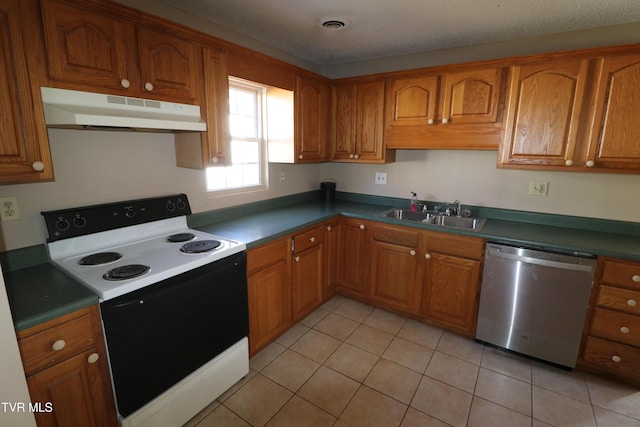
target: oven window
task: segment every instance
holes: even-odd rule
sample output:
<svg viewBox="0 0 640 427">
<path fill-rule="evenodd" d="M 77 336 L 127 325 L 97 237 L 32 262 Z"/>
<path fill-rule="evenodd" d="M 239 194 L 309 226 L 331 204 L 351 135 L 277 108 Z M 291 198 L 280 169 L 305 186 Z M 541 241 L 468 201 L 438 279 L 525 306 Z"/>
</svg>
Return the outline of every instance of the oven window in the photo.
<svg viewBox="0 0 640 427">
<path fill-rule="evenodd" d="M 237 193 L 243 189 L 252 190 L 267 188 L 267 167 L 265 134 L 266 136 L 266 87 L 241 79 L 229 78 L 229 106 L 230 110 L 229 121 L 231 137 L 231 165 L 211 167 L 207 169 L 207 187 L 208 191 Z"/>
</svg>

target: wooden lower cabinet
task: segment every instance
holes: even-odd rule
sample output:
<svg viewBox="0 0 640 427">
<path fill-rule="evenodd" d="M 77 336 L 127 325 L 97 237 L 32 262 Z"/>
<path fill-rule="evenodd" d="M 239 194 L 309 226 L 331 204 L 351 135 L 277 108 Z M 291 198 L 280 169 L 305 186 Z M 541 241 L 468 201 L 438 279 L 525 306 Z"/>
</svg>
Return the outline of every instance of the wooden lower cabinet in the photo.
<svg viewBox="0 0 640 427">
<path fill-rule="evenodd" d="M 630 261 L 600 257 L 597 266 L 593 295 L 585 330 L 582 349 L 577 365 L 583 369 L 618 379 L 636 386 L 640 385 L 640 263 Z"/>
<path fill-rule="evenodd" d="M 424 236 L 426 249 L 424 257 L 425 264 L 424 268 L 421 312 L 428 320 L 446 328 L 467 336 L 475 336 L 483 256 L 485 243 L 483 239 L 458 235 L 426 232 Z"/>
<path fill-rule="evenodd" d="M 419 310 L 420 294 L 420 284 L 418 278 L 418 253 L 420 249 L 420 234 L 418 230 L 374 223 L 371 227 L 370 267 L 370 280 L 368 292 L 368 299 L 376 305 L 383 307 L 417 314 Z"/>
<path fill-rule="evenodd" d="M 292 295 L 289 238 L 283 238 L 247 251 L 248 294 L 249 304 L 249 332 L 250 354 L 253 355 L 263 348 L 289 328 L 292 324 Z"/>
<path fill-rule="evenodd" d="M 326 234 L 325 236 L 324 253 L 325 266 L 324 287 L 323 298 L 327 300 L 336 293 L 339 283 L 339 265 L 340 255 L 341 233 L 341 222 L 339 218 L 327 222 L 324 226 Z"/>
<path fill-rule="evenodd" d="M 325 231 L 324 227 L 318 227 L 311 230 L 299 234 L 293 237 L 293 261 L 292 265 L 293 287 L 293 320 L 298 321 L 307 315 L 323 302 L 324 272 L 324 243 Z"/>
<path fill-rule="evenodd" d="M 19 332 L 17 336 L 32 404 L 40 409 L 34 413 L 38 427 L 117 426 L 117 420 L 106 352 L 100 324 L 100 318 L 97 306 L 91 306 Z"/>
<path fill-rule="evenodd" d="M 369 222 L 350 218 L 344 218 L 341 223 L 341 245 L 340 249 L 338 273 L 339 279 L 339 290 L 346 295 L 359 299 L 363 299 L 365 295 L 367 285 L 369 264 L 368 259 L 368 238 L 367 240 Z"/>
</svg>

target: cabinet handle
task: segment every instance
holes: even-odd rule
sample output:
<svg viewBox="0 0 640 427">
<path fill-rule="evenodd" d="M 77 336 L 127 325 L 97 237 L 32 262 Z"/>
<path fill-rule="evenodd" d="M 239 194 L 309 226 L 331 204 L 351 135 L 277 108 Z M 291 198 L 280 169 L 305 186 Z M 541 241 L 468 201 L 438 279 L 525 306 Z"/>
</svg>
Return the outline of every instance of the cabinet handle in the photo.
<svg viewBox="0 0 640 427">
<path fill-rule="evenodd" d="M 628 334 L 630 331 L 630 329 L 628 327 L 624 326 L 620 328 L 620 332 L 624 334 Z"/>
<path fill-rule="evenodd" d="M 130 81 L 127 79 L 122 79 L 120 83 L 123 88 L 129 88 L 130 86 Z"/>
<path fill-rule="evenodd" d="M 592 160 L 589 160 L 584 164 L 588 167 L 593 167 L 595 164 L 596 163 Z"/>
<path fill-rule="evenodd" d="M 154 87 L 152 83 L 148 82 L 147 81 L 144 85 L 145 90 L 149 91 L 153 91 Z"/>
<path fill-rule="evenodd" d="M 430 119 L 427 120 L 427 122 L 430 126 L 431 125 L 434 123 L 434 120 L 430 118 Z"/>
<path fill-rule="evenodd" d="M 327 231 L 331 231 L 332 227 L 331 226 L 327 226 L 326 229 Z"/>
<path fill-rule="evenodd" d="M 299 256 L 295 256 L 294 258 L 295 262 L 299 262 L 300 258 Z"/>
<path fill-rule="evenodd" d="M 312 237 L 308 240 L 312 243 L 316 242 L 315 241 L 315 237 Z"/>
<path fill-rule="evenodd" d="M 447 118 L 443 118 L 442 120 L 442 124 L 446 124 L 448 123 L 448 119 Z"/>
<path fill-rule="evenodd" d="M 613 355 L 611 358 L 612 361 L 616 363 L 622 362 L 621 361 L 621 357 L 617 355 Z"/>
<path fill-rule="evenodd" d="M 89 364 L 93 364 L 97 362 L 98 361 L 100 356 L 99 355 L 98 353 L 92 353 L 92 354 L 88 356 L 87 361 Z"/>
<path fill-rule="evenodd" d="M 573 161 L 571 160 L 566 160 L 565 163 L 566 166 L 571 166 L 573 165 Z"/>
<path fill-rule="evenodd" d="M 637 304 L 636 300 L 632 299 L 628 299 L 630 300 L 627 300 L 627 305 L 631 307 L 635 307 Z"/>
<path fill-rule="evenodd" d="M 632 277 L 632 281 L 636 283 L 640 283 L 640 275 L 633 275 Z"/>
<path fill-rule="evenodd" d="M 63 349 L 66 345 L 66 341 L 61 339 L 56 341 L 52 344 L 52 350 L 55 351 L 59 351 Z"/>
<path fill-rule="evenodd" d="M 303 159 L 303 154 L 301 154 L 297 157 L 300 159 Z"/>
<path fill-rule="evenodd" d="M 211 159 L 212 163 L 216 164 L 220 161 L 219 160 L 217 156 L 213 156 L 215 157 L 211 157 L 213 158 Z"/>
<path fill-rule="evenodd" d="M 416 251 L 415 250 L 411 250 L 410 253 L 411 256 L 415 256 L 416 255 Z"/>
<path fill-rule="evenodd" d="M 432 256 L 428 253 L 425 254 L 425 259 L 430 259 L 431 257 Z"/>
<path fill-rule="evenodd" d="M 354 157 L 354 154 L 350 154 L 349 157 L 351 159 L 355 158 Z"/>
<path fill-rule="evenodd" d="M 365 229 L 365 225 L 362 224 L 359 226 L 360 230 L 364 230 Z"/>
<path fill-rule="evenodd" d="M 359 155 L 357 154 L 355 154 L 354 157 L 354 159 L 359 159 Z"/>
<path fill-rule="evenodd" d="M 32 169 L 39 172 L 44 170 L 45 168 L 45 166 L 43 162 L 39 161 L 36 161 L 32 163 Z"/>
</svg>

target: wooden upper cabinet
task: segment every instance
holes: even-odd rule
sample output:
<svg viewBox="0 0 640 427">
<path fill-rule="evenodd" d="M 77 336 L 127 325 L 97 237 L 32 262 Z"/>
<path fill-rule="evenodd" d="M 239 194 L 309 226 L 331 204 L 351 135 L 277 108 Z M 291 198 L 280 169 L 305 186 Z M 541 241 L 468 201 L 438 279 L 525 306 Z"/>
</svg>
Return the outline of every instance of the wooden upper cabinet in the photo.
<svg viewBox="0 0 640 427">
<path fill-rule="evenodd" d="M 585 164 L 588 167 L 605 168 L 617 170 L 631 170 L 640 171 L 640 55 L 611 56 L 600 60 L 599 71 L 597 78 L 597 93 L 595 103 L 595 118 L 590 135 Z"/>
<path fill-rule="evenodd" d="M 84 85 L 98 86 L 108 89 L 123 89 L 122 80 L 126 79 L 133 80 L 129 74 L 128 53 L 125 41 L 126 36 L 123 21 L 59 1 L 49 0 L 42 2 L 42 7 L 49 75 L 52 80 L 74 82 Z"/>
<path fill-rule="evenodd" d="M 510 85 L 511 94 L 508 105 L 504 141 L 500 149 L 498 166 L 515 165 L 558 166 L 573 166 L 576 153 L 577 138 L 580 118 L 586 105 L 586 83 L 589 61 L 585 59 L 572 59 L 561 61 L 548 61 L 516 66 L 512 67 Z"/>
<path fill-rule="evenodd" d="M 404 126 L 421 126 L 434 124 L 437 119 L 437 94 L 438 90 L 439 76 L 438 75 L 428 76 L 395 80 L 389 81 L 387 96 L 387 122 L 389 127 Z"/>
<path fill-rule="evenodd" d="M 297 76 L 294 97 L 295 156 L 295 162 L 320 162 L 328 160 L 328 145 L 330 97 L 329 85 L 319 79 Z"/>
<path fill-rule="evenodd" d="M 25 51 L 18 13 L 18 2 L 10 0 L 0 0 L 0 91 L 2 95 L 0 99 L 0 184 L 48 180 L 53 179 L 53 172 L 47 137 L 41 106 L 36 104 L 33 100 L 30 80 L 26 62 Z"/>
<path fill-rule="evenodd" d="M 42 6 L 49 75 L 51 79 L 77 89 L 109 91 L 139 97 L 157 97 L 192 103 L 198 99 L 198 72 L 200 63 L 196 44 L 186 39 L 173 35 L 169 32 L 151 29 L 96 10 L 85 9 L 81 6 L 58 0 L 44 0 Z"/>
<path fill-rule="evenodd" d="M 503 82 L 507 70 L 500 67 L 490 67 L 403 78 L 389 81 L 386 97 L 387 118 L 385 140 L 388 148 L 493 149 L 497 149 L 503 133 L 502 124 L 502 113 L 505 94 L 505 86 Z"/>
<path fill-rule="evenodd" d="M 394 152 L 387 152 L 384 143 L 384 81 L 337 85 L 332 89 L 332 132 L 331 161 L 351 161 L 356 162 L 379 163 L 395 160 Z"/>
</svg>

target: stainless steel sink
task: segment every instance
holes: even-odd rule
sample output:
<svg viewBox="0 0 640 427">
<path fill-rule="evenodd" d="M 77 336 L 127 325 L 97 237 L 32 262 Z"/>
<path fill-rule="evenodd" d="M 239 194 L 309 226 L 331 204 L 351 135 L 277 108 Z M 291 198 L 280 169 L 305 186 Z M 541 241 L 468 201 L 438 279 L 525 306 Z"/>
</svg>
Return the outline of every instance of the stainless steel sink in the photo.
<svg viewBox="0 0 640 427">
<path fill-rule="evenodd" d="M 440 215 L 433 212 L 416 212 L 404 209 L 391 209 L 377 215 L 386 218 L 416 222 L 422 222 L 444 227 L 462 229 L 473 231 L 478 231 L 482 229 L 487 220 L 486 218 L 472 217 L 463 217 Z"/>
</svg>

